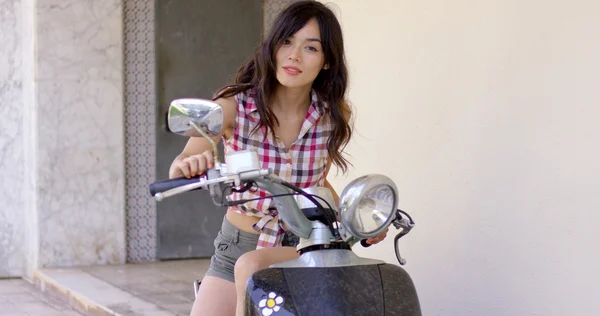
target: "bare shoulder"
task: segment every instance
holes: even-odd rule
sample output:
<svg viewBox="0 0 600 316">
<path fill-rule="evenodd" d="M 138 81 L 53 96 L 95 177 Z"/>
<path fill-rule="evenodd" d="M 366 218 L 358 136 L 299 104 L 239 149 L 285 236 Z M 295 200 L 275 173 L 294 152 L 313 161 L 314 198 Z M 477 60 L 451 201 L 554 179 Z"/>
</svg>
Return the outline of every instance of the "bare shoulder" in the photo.
<svg viewBox="0 0 600 316">
<path fill-rule="evenodd" d="M 215 100 L 216 103 L 220 104 L 223 108 L 223 127 L 225 131 L 232 129 L 235 123 L 237 112 L 237 103 L 234 97 L 232 95 L 231 97 L 221 98 Z"/>
</svg>

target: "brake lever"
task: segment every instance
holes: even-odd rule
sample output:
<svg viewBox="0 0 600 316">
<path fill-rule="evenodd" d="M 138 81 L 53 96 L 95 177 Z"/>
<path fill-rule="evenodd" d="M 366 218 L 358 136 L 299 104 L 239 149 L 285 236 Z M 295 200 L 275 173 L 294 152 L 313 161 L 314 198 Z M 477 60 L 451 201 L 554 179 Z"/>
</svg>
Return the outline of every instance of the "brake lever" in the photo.
<svg viewBox="0 0 600 316">
<path fill-rule="evenodd" d="M 414 221 L 408 217 L 402 217 L 402 211 L 398 209 L 396 215 L 396 219 L 392 223 L 396 229 L 403 229 L 395 236 L 394 240 L 395 254 L 398 261 L 400 265 L 405 265 L 407 261 L 401 255 L 399 251 L 398 243 L 399 239 L 409 233 L 415 225 Z"/>
<path fill-rule="evenodd" d="M 396 229 L 401 229 L 407 233 L 414 228 L 415 224 L 415 223 L 403 217 L 399 214 L 397 214 L 397 219 L 392 222 L 392 226 L 393 224 Z"/>
</svg>

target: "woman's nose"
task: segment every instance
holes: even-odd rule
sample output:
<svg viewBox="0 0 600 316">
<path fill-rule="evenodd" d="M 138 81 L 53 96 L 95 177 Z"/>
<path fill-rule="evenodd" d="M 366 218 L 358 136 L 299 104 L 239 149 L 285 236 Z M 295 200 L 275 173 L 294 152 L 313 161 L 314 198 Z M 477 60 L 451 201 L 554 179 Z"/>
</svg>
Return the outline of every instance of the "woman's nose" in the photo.
<svg viewBox="0 0 600 316">
<path fill-rule="evenodd" d="M 298 61 L 300 61 L 300 48 L 296 47 L 293 47 L 290 52 L 289 56 L 287 57 L 291 60 Z"/>
</svg>

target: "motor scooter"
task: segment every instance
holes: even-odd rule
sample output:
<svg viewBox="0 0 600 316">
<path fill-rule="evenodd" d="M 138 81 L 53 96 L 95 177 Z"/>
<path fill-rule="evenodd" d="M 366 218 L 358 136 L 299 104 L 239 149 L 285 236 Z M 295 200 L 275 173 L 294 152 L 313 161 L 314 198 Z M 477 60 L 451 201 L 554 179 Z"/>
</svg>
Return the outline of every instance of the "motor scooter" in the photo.
<svg viewBox="0 0 600 316">
<path fill-rule="evenodd" d="M 220 134 L 223 121 L 223 108 L 213 101 L 201 99 L 178 99 L 171 102 L 167 115 L 168 128 L 170 132 L 189 137 L 204 137 L 212 144 L 215 161 L 214 166 L 203 175 L 189 179 L 183 178 L 160 181 L 150 184 L 150 193 L 158 201 L 182 193 L 200 189 L 208 189 L 212 200 L 218 206 L 241 205 L 249 200 L 233 201 L 226 200 L 228 195 L 258 187 L 270 193 L 277 208 L 280 219 L 292 233 L 300 238 L 296 249 L 300 255 L 298 259 L 276 264 L 253 274 L 247 281 L 245 299 L 245 315 L 255 316 L 306 315 L 348 315 L 373 316 L 377 315 L 414 316 L 422 314 L 415 286 L 409 274 L 400 266 L 369 258 L 358 257 L 352 250 L 352 246 L 359 243 L 367 247 L 365 240 L 379 235 L 391 225 L 400 230 L 394 239 L 395 254 L 400 265 L 407 263 L 399 253 L 399 239 L 409 233 L 415 224 L 409 214 L 397 208 L 399 198 L 396 186 L 389 177 L 379 174 L 371 174 L 360 177 L 350 182 L 340 195 L 339 205 L 335 205 L 331 191 L 323 187 L 299 188 L 277 177 L 270 169 L 262 167 L 256 152 L 243 150 L 226 155 L 224 163 L 219 160 L 218 149 L 211 137 Z M 196 295 L 199 282 L 194 282 L 194 288 Z"/>
</svg>

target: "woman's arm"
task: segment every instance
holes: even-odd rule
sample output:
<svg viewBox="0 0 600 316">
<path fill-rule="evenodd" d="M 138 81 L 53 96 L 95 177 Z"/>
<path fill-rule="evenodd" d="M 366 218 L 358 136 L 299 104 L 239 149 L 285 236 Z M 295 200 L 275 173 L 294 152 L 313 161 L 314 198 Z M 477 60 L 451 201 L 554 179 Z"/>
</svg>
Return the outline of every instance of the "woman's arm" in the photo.
<svg viewBox="0 0 600 316">
<path fill-rule="evenodd" d="M 329 188 L 333 196 L 334 202 L 336 204 L 336 208 L 339 204 L 339 196 L 335 190 L 332 186 L 327 179 L 327 176 L 330 169 L 332 162 L 328 159 L 324 175 L 325 179 L 324 183 L 324 187 Z"/>
<path fill-rule="evenodd" d="M 208 140 L 202 137 L 190 137 L 186 145 L 180 154 L 176 156 L 171 165 L 169 171 L 169 178 L 187 177 L 188 178 L 204 173 L 207 169 L 212 167 L 213 162 L 212 145 Z M 237 104 L 234 97 L 218 99 L 215 102 L 221 105 L 223 109 L 223 127 L 220 134 L 211 138 L 216 144 L 220 141 L 223 135 L 227 138 L 231 136 L 237 113 Z"/>
</svg>

